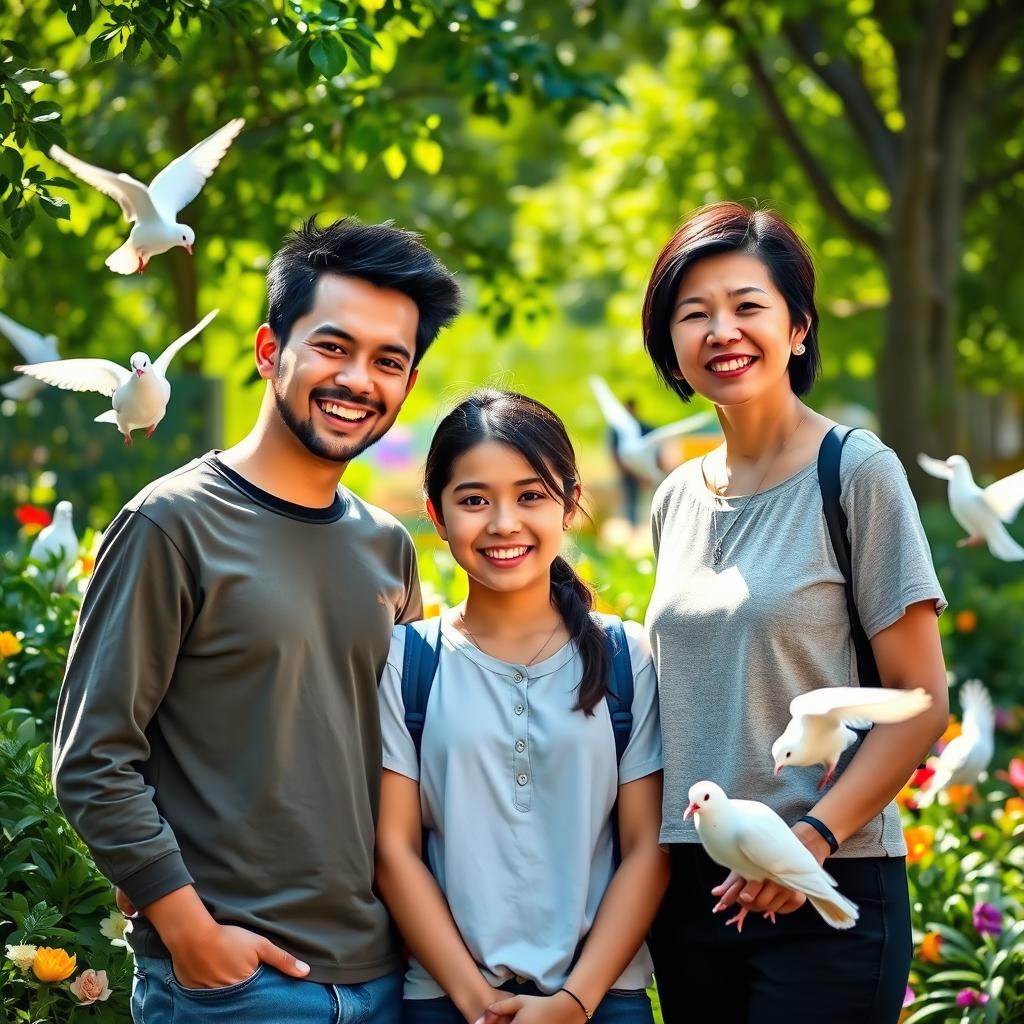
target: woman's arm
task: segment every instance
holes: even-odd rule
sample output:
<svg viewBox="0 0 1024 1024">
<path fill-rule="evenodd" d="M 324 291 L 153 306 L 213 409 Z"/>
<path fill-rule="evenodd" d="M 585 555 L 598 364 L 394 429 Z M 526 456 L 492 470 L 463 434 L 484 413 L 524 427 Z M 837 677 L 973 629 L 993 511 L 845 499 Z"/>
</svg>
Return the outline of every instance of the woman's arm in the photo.
<svg viewBox="0 0 1024 1024">
<path fill-rule="evenodd" d="M 606 891 L 579 958 L 564 985 L 592 1013 L 640 948 L 650 928 L 669 882 L 669 858 L 658 845 L 662 807 L 662 775 L 660 771 L 620 786 L 618 790 L 618 817 L 622 860 Z M 514 1015 L 517 1024 L 533 1021 L 564 1021 L 577 1024 L 585 1019 L 579 1007 L 565 992 L 548 997 L 513 997 L 504 999 L 490 1008 L 486 1021 L 494 1021 L 497 1014 Z"/>
<path fill-rule="evenodd" d="M 838 780 L 808 813 L 825 823 L 840 844 L 861 829 L 889 804 L 948 725 L 949 706 L 945 669 L 933 599 L 912 604 L 901 618 L 872 637 L 871 644 L 883 686 L 904 689 L 923 688 L 933 697 L 930 709 L 904 723 L 874 726 Z M 788 912 L 803 904 L 805 897 L 773 883 L 747 883 L 732 872 L 727 880 L 711 891 L 720 897 L 719 907 L 723 909 L 738 900 L 752 911 Z M 810 826 L 799 821 L 792 829 L 821 863 L 831 854 L 827 842 Z"/>
<path fill-rule="evenodd" d="M 452 999 L 467 1021 L 475 1021 L 492 1002 L 506 995 L 488 984 L 463 942 L 443 894 L 422 858 L 419 783 L 396 772 L 384 769 L 376 838 L 376 883 L 387 906 L 411 952 Z"/>
</svg>

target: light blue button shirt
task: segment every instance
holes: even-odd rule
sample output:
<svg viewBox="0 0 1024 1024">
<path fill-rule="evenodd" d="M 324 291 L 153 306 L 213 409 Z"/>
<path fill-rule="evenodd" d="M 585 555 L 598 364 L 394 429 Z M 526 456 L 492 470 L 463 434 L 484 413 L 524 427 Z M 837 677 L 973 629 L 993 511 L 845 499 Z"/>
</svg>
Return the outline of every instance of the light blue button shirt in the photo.
<svg viewBox="0 0 1024 1024">
<path fill-rule="evenodd" d="M 555 992 L 564 982 L 613 874 L 611 815 L 619 786 L 662 769 L 656 681 L 642 626 L 626 622 L 635 687 L 632 737 L 616 771 L 614 736 L 606 703 L 600 702 L 591 716 L 574 710 L 581 673 L 581 662 L 572 643 L 532 666 L 507 663 L 485 654 L 448 624 L 443 625 L 440 663 L 428 704 L 419 764 L 405 723 L 401 693 L 404 629 L 396 627 L 380 688 L 384 767 L 420 782 L 421 813 L 428 833 L 427 858 L 465 943 L 487 980 L 496 987 L 517 976 L 535 982 L 542 991 Z M 645 945 L 612 987 L 637 990 L 649 985 L 653 966 Z M 414 959 L 406 975 L 405 998 L 435 998 L 445 993 Z"/>
</svg>

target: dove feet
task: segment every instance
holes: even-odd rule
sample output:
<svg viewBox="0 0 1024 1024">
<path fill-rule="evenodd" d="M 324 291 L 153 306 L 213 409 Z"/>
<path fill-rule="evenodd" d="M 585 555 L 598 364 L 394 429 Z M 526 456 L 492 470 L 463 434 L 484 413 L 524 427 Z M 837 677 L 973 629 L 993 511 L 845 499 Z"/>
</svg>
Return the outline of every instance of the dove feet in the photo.
<svg viewBox="0 0 1024 1024">
<path fill-rule="evenodd" d="M 817 787 L 818 791 L 821 791 L 834 782 L 835 774 L 835 766 L 830 766 L 820 781 Z"/>
<path fill-rule="evenodd" d="M 732 918 L 726 921 L 726 927 L 736 924 L 737 932 L 741 934 L 744 921 L 748 913 L 748 909 L 744 907 Z"/>
<path fill-rule="evenodd" d="M 957 544 L 957 548 L 974 547 L 979 547 L 983 546 L 987 543 L 984 537 L 969 536 L 969 537 L 961 539 Z"/>
<path fill-rule="evenodd" d="M 156 428 L 157 424 L 154 423 L 146 429 L 145 436 L 148 440 L 152 435 Z"/>
<path fill-rule="evenodd" d="M 139 255 L 137 268 L 135 272 L 141 274 L 145 272 L 148 264 L 141 255 Z"/>
<path fill-rule="evenodd" d="M 132 443 L 131 435 L 127 433 L 123 435 L 124 439 L 124 445 L 130 447 Z"/>
</svg>

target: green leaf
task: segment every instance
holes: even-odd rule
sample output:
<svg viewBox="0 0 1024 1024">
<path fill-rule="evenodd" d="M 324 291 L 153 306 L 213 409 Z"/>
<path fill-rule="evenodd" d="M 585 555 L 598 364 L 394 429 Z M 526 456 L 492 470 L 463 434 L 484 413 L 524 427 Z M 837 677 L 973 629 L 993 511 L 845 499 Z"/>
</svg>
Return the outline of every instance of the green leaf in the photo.
<svg viewBox="0 0 1024 1024">
<path fill-rule="evenodd" d="M 382 152 L 381 157 L 386 171 L 391 178 L 396 180 L 401 177 L 404 172 L 407 163 L 407 159 L 405 155 L 397 144 L 393 143 Z"/>
<path fill-rule="evenodd" d="M 939 982 L 950 982 L 961 981 L 970 983 L 976 985 L 980 985 L 984 980 L 982 973 L 978 971 L 962 970 L 945 970 L 940 971 L 929 977 L 929 984 Z"/>
<path fill-rule="evenodd" d="M 0 149 L 0 167 L 5 175 L 13 182 L 20 182 L 23 174 L 23 160 L 20 152 L 10 147 L 5 146 Z"/>
<path fill-rule="evenodd" d="M 39 195 L 39 199 L 43 209 L 50 217 L 56 220 L 66 220 L 70 219 L 70 206 L 66 200 L 62 198 Z"/>
<path fill-rule="evenodd" d="M 321 35 L 314 40 L 310 47 L 310 56 L 313 63 L 320 72 L 324 78 L 330 79 L 341 72 L 347 64 L 347 54 L 344 48 L 335 37 L 328 35 Z"/>
<path fill-rule="evenodd" d="M 16 40 L 10 39 L 4 39 L 3 44 L 10 52 L 20 59 L 26 61 L 30 59 L 29 50 Z"/>
<path fill-rule="evenodd" d="M 913 1013 L 903 1021 L 903 1024 L 916 1024 L 927 1019 L 952 1008 L 956 1005 L 954 1001 L 944 1001 L 935 1003 L 929 1003 Z"/>
<path fill-rule="evenodd" d="M 109 49 L 115 33 L 111 32 L 105 32 L 97 36 L 92 42 L 90 46 L 90 58 L 95 63 L 100 63 L 110 58 Z"/>
<path fill-rule="evenodd" d="M 70 27 L 76 36 L 84 35 L 91 25 L 93 17 L 91 6 L 91 0 L 75 0 L 66 15 Z"/>
<path fill-rule="evenodd" d="M 25 204 L 15 210 L 11 217 L 11 226 L 13 237 L 17 238 L 21 236 L 28 225 L 33 220 L 35 213 L 33 206 Z M 31 718 L 23 722 L 16 735 L 17 742 L 28 744 L 34 739 L 35 723 Z"/>
<path fill-rule="evenodd" d="M 0 137 L 6 136 L 12 129 L 14 125 L 14 119 L 13 110 L 9 104 L 0 104 Z"/>
<path fill-rule="evenodd" d="M 443 162 L 443 150 L 440 144 L 432 139 L 419 138 L 414 141 L 411 152 L 413 161 L 427 173 L 435 176 L 440 170 Z"/>
<path fill-rule="evenodd" d="M 62 112 L 62 107 L 58 103 L 51 101 L 42 101 L 33 103 L 29 111 L 29 117 L 34 121 L 47 121 L 59 118 Z"/>
</svg>

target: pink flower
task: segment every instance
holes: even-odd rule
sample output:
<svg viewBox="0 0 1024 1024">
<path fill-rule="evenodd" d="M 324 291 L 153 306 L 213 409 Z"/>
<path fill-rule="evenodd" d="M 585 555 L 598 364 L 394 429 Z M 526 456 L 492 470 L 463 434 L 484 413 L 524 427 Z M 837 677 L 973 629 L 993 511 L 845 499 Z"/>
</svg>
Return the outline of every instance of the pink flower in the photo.
<svg viewBox="0 0 1024 1024">
<path fill-rule="evenodd" d="M 915 994 L 912 988 L 908 985 L 907 985 L 902 1006 L 905 1008 L 911 1005 L 915 998 Z"/>
<path fill-rule="evenodd" d="M 974 906 L 972 915 L 974 926 L 979 935 L 987 934 L 997 936 L 1002 935 L 1002 915 L 999 909 L 989 902 L 979 902 Z"/>
<path fill-rule="evenodd" d="M 87 1005 L 99 1001 L 106 1001 L 111 995 L 106 972 L 87 969 L 69 986 L 72 993 L 82 1004 Z"/>
<path fill-rule="evenodd" d="M 1024 758 L 1012 758 L 1008 767 L 1008 772 L 1004 772 L 1000 771 L 996 773 L 998 777 L 1006 779 L 1018 789 L 1024 790 Z"/>
<path fill-rule="evenodd" d="M 972 1007 L 986 1004 L 990 997 L 986 994 L 975 989 L 965 988 L 958 993 L 955 1001 L 957 1006 L 964 1007 Z"/>
</svg>

